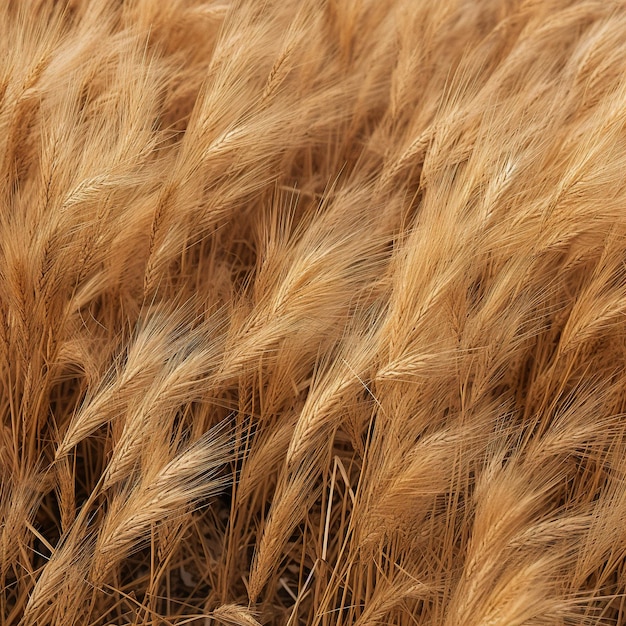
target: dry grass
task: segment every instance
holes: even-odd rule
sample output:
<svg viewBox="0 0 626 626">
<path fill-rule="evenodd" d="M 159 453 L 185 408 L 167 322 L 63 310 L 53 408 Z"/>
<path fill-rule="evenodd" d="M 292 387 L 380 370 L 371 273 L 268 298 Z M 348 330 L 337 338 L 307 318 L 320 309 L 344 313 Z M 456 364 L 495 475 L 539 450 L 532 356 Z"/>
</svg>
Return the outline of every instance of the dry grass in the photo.
<svg viewBox="0 0 626 626">
<path fill-rule="evenodd" d="M 605 0 L 2 0 L 0 12 L 0 626 L 333 625 L 474 626 L 626 624 L 626 4 Z"/>
</svg>

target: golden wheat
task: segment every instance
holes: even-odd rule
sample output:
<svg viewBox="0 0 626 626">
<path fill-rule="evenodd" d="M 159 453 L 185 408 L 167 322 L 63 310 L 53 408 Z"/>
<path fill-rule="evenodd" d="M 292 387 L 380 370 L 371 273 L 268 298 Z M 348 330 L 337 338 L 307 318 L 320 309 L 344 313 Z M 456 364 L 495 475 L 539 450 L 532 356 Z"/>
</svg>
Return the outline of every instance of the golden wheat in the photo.
<svg viewBox="0 0 626 626">
<path fill-rule="evenodd" d="M 327 625 L 472 626 L 626 624 L 626 4 L 611 0 L 3 0 L 0 14 L 0 626 Z"/>
</svg>

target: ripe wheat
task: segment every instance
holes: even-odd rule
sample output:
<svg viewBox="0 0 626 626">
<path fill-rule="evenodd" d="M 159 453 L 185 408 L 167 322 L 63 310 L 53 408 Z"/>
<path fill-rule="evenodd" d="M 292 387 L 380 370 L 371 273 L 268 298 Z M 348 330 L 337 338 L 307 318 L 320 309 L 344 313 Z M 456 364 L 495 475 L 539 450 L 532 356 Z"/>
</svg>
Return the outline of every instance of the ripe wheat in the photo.
<svg viewBox="0 0 626 626">
<path fill-rule="evenodd" d="M 477 626 L 626 624 L 626 4 L 610 0 L 2 0 L 0 4 L 0 626 L 311 625 Z"/>
</svg>

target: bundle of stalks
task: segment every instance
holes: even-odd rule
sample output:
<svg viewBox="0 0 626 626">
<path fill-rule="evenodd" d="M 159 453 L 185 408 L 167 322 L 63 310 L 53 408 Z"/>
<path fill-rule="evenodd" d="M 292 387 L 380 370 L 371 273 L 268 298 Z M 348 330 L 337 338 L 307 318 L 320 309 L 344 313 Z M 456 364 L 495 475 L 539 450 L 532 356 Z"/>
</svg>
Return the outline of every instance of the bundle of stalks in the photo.
<svg viewBox="0 0 626 626">
<path fill-rule="evenodd" d="M 608 0 L 5 0 L 0 3 L 0 626 L 356 625 L 475 626 L 626 624 L 626 4 Z"/>
</svg>

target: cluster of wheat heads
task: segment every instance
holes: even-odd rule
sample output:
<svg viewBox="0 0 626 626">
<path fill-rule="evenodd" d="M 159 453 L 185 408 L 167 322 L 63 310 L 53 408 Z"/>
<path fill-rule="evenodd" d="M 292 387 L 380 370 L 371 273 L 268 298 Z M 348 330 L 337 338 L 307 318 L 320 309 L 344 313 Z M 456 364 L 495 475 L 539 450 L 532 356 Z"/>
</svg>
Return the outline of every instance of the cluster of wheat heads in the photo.
<svg viewBox="0 0 626 626">
<path fill-rule="evenodd" d="M 1 0 L 0 16 L 0 626 L 312 625 L 492 626 L 626 624 L 626 6 L 605 0 Z"/>
</svg>

